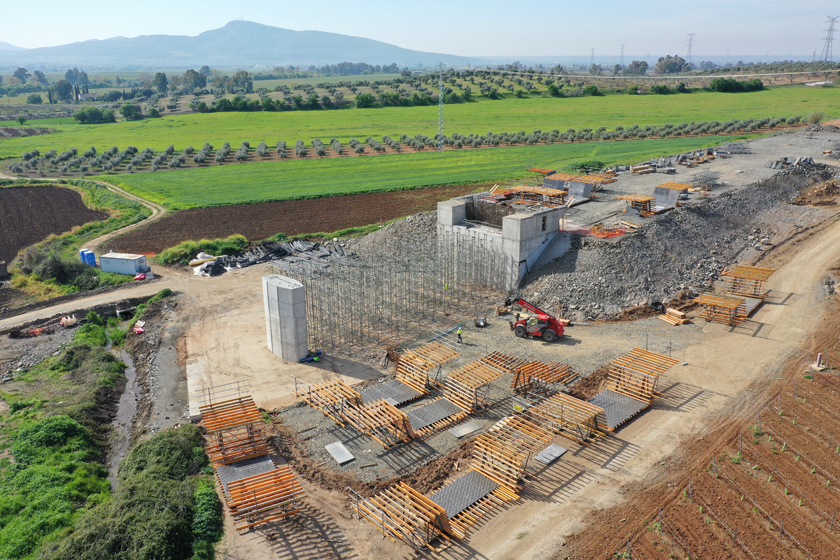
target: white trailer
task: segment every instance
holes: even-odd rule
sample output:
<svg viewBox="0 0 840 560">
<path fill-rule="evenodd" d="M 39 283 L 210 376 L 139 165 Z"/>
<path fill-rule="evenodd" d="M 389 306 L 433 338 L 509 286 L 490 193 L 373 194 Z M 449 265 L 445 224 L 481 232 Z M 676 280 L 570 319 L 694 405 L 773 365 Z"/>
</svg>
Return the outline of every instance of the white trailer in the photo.
<svg viewBox="0 0 840 560">
<path fill-rule="evenodd" d="M 134 276 L 139 273 L 148 273 L 151 269 L 147 264 L 145 255 L 137 254 L 115 253 L 107 253 L 100 256 L 100 269 L 104 272 L 109 272 Z"/>
</svg>

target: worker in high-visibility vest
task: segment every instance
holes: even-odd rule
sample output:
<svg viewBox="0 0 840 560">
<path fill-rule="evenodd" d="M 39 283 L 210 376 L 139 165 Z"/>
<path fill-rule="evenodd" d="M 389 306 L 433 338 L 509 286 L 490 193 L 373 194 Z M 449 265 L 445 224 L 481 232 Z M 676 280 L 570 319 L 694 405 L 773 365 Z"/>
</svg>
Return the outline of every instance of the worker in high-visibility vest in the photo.
<svg viewBox="0 0 840 560">
<path fill-rule="evenodd" d="M 462 333 L 463 331 L 461 327 L 460 326 L 457 332 L 457 341 L 458 343 L 462 343 Z"/>
</svg>

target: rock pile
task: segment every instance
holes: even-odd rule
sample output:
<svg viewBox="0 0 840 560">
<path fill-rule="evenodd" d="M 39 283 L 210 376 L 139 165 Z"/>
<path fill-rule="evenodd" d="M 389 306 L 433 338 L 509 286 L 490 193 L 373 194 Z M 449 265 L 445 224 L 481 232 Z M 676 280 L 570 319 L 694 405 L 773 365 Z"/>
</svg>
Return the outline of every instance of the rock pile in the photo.
<svg viewBox="0 0 840 560">
<path fill-rule="evenodd" d="M 681 290 L 699 291 L 713 282 L 725 266 L 733 263 L 745 248 L 763 248 L 771 240 L 762 231 L 762 224 L 774 222 L 774 215 L 784 210 L 785 215 L 810 212 L 811 208 L 791 207 L 788 203 L 814 181 L 826 181 L 833 173 L 832 168 L 818 165 L 786 169 L 771 178 L 692 206 L 681 207 L 655 218 L 639 231 L 613 240 L 576 237 L 569 252 L 558 260 L 529 274 L 516 294 L 553 313 L 574 319 L 601 318 L 617 314 L 621 309 L 670 299 Z"/>
</svg>

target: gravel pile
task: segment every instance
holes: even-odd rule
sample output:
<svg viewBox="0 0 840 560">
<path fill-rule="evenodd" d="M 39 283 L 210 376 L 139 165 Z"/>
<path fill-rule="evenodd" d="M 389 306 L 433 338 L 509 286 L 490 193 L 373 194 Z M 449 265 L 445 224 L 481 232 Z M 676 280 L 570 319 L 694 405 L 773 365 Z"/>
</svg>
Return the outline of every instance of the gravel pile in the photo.
<svg viewBox="0 0 840 560">
<path fill-rule="evenodd" d="M 638 232 L 610 240 L 587 237 L 575 237 L 570 251 L 560 259 L 528 275 L 516 294 L 553 313 L 574 319 L 604 318 L 616 314 L 624 308 L 668 300 L 684 288 L 695 292 L 711 285 L 725 266 L 736 261 L 740 253 L 751 247 L 759 249 L 771 242 L 763 230 L 783 217 L 799 216 L 824 218 L 822 210 L 788 205 L 802 189 L 818 181 L 825 181 L 833 175 L 834 169 L 821 165 L 786 169 L 771 178 L 693 205 L 678 208 L 651 220 Z"/>
<path fill-rule="evenodd" d="M 347 251 L 362 253 L 375 249 L 380 250 L 394 242 L 400 242 L 406 239 L 414 239 L 436 235 L 437 211 L 416 214 L 395 222 L 381 229 L 363 237 L 339 241 L 338 243 Z"/>
</svg>

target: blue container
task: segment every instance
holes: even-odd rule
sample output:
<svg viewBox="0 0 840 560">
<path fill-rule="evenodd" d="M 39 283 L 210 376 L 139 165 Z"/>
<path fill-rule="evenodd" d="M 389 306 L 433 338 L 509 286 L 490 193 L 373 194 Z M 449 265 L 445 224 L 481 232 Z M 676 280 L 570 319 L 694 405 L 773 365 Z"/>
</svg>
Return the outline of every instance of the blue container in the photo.
<svg viewBox="0 0 840 560">
<path fill-rule="evenodd" d="M 85 263 L 92 267 L 96 267 L 97 266 L 95 254 L 93 251 L 87 251 L 85 255 Z"/>
<path fill-rule="evenodd" d="M 86 249 L 80 249 L 79 251 L 80 259 L 82 263 L 86 263 L 86 261 L 85 254 L 89 251 Z"/>
</svg>

